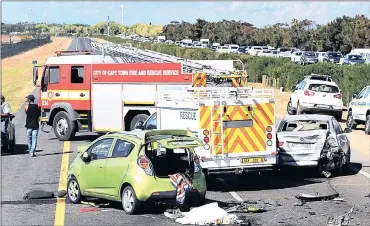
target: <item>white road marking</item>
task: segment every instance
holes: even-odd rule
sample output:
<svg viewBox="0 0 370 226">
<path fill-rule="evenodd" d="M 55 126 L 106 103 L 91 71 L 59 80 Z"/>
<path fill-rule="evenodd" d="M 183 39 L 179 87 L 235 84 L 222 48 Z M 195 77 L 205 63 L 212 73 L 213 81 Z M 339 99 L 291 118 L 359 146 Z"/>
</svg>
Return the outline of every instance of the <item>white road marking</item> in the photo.
<svg viewBox="0 0 370 226">
<path fill-rule="evenodd" d="M 350 167 L 351 169 L 355 171 L 358 171 L 359 174 L 361 174 L 366 177 L 370 178 L 370 174 L 364 171 L 359 169 L 359 168 L 351 166 Z"/>
<path fill-rule="evenodd" d="M 244 202 L 244 200 L 235 192 L 231 191 L 229 192 L 232 197 L 239 202 Z"/>
</svg>

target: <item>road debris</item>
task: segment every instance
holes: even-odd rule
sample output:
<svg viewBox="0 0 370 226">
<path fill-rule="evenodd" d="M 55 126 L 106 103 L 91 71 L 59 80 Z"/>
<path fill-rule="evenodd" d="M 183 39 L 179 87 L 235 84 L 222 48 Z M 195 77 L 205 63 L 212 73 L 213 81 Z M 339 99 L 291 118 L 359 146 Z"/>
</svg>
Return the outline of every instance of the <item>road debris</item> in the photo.
<svg viewBox="0 0 370 226">
<path fill-rule="evenodd" d="M 173 213 L 172 214 L 166 211 L 164 214 L 165 216 L 175 220 L 178 223 L 182 224 L 203 225 L 211 224 L 215 225 L 224 224 L 224 225 L 231 224 L 239 224 L 243 222 L 238 219 L 237 215 L 226 213 L 228 212 L 219 207 L 217 201 L 200 207 L 193 208 L 188 212 L 182 212 L 178 210 Z"/>
<path fill-rule="evenodd" d="M 364 197 L 370 198 L 370 192 L 369 194 Z"/>
<path fill-rule="evenodd" d="M 347 213 L 341 216 L 337 216 L 329 218 L 327 224 L 327 226 L 345 226 L 349 225 L 349 222 L 351 218 L 351 216 L 353 212 L 354 206 L 353 206 Z"/>
<path fill-rule="evenodd" d="M 99 211 L 100 211 L 100 209 L 95 207 L 82 207 L 84 208 L 80 208 L 80 213 L 92 212 Z"/>
<path fill-rule="evenodd" d="M 302 193 L 300 195 L 294 196 L 298 199 L 306 201 L 316 201 L 327 200 L 331 200 L 339 196 L 339 194 L 337 193 L 335 193 L 327 195 L 319 195 L 316 191 L 316 194 L 314 195 L 310 194 L 306 194 Z"/>
<path fill-rule="evenodd" d="M 316 213 L 314 212 L 309 212 L 310 215 L 316 215 Z"/>
<path fill-rule="evenodd" d="M 59 198 L 65 197 L 67 193 L 67 191 L 65 190 L 60 190 L 62 191 L 58 191 L 57 196 Z"/>
<path fill-rule="evenodd" d="M 81 201 L 81 204 L 87 205 L 98 208 L 101 207 L 105 207 L 109 206 L 109 203 L 97 203 L 91 202 Z"/>
<path fill-rule="evenodd" d="M 34 199 L 44 199 L 55 198 L 55 194 L 52 192 L 45 191 L 41 190 L 35 190 L 28 192 L 24 195 L 23 199 L 25 200 Z"/>
</svg>

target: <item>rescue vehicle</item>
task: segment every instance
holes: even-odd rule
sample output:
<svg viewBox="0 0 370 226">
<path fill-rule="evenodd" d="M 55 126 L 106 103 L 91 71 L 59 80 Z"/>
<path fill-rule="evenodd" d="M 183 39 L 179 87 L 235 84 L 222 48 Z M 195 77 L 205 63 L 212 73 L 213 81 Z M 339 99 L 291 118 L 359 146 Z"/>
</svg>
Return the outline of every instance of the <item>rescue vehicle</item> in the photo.
<svg viewBox="0 0 370 226">
<path fill-rule="evenodd" d="M 178 63 L 178 59 L 160 54 L 148 53 L 134 48 L 108 44 L 100 44 L 92 42 L 92 46 L 100 51 L 103 55 L 92 55 L 91 51 L 58 51 L 56 56 L 49 57 L 43 66 L 34 66 L 33 75 L 33 82 L 35 86 L 38 78 L 38 68 L 43 67 L 41 82 L 38 98 L 38 102 L 42 113 L 40 121 L 45 125 L 51 126 L 57 138 L 61 141 L 70 140 L 78 132 L 88 131 L 102 133 L 134 129 L 138 123 L 143 122 L 155 111 L 157 92 L 163 90 L 167 87 L 182 86 L 205 86 L 207 73 L 228 73 L 220 70 L 205 69 L 204 65 L 188 61 L 184 63 Z M 188 73 L 189 68 L 193 71 L 202 71 L 194 73 Z"/>
<path fill-rule="evenodd" d="M 256 89 L 229 87 L 195 87 L 181 89 L 163 90 L 158 92 L 159 97 L 156 107 L 156 111 L 143 125 L 139 125 L 136 129 L 142 129 L 146 130 L 155 129 L 187 129 L 203 140 L 204 146 L 196 149 L 196 153 L 200 156 L 202 168 L 209 174 L 232 173 L 242 173 L 248 171 L 270 170 L 276 163 L 275 106 L 274 89 Z"/>
</svg>

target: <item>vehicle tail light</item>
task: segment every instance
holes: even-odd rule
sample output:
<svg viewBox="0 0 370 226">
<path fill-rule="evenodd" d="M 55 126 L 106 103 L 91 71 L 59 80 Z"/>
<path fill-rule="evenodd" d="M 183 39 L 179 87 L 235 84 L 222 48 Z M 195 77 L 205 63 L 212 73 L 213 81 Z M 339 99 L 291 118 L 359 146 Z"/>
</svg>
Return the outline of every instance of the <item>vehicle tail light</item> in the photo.
<svg viewBox="0 0 370 226">
<path fill-rule="evenodd" d="M 272 134 L 270 133 L 267 134 L 267 139 L 271 140 L 272 138 Z"/>
<path fill-rule="evenodd" d="M 340 99 L 342 98 L 342 94 L 335 94 L 334 97 Z"/>
<path fill-rule="evenodd" d="M 304 95 L 308 96 L 312 96 L 315 95 L 315 92 L 309 91 L 310 90 L 305 90 L 304 93 Z"/>
<path fill-rule="evenodd" d="M 266 129 L 267 132 L 271 132 L 272 131 L 272 127 L 271 126 L 267 126 Z"/>
<path fill-rule="evenodd" d="M 151 176 L 153 175 L 153 171 L 152 171 L 149 159 L 148 159 L 144 156 L 140 156 L 138 160 L 138 164 L 144 171 L 147 175 Z"/>
<path fill-rule="evenodd" d="M 279 147 L 283 146 L 284 144 L 284 142 L 279 142 Z"/>
<path fill-rule="evenodd" d="M 209 135 L 209 131 L 208 130 L 204 130 L 203 133 L 203 135 L 208 136 Z"/>
</svg>

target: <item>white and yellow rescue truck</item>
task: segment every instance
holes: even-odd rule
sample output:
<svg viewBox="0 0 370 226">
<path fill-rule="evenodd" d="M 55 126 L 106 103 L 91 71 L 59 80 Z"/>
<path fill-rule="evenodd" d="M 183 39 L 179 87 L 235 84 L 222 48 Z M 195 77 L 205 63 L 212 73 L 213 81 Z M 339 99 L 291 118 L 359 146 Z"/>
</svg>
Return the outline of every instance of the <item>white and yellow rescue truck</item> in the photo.
<svg viewBox="0 0 370 226">
<path fill-rule="evenodd" d="M 276 162 L 275 106 L 274 93 L 274 89 L 257 89 L 226 87 L 196 87 L 173 90 L 167 90 L 158 92 L 156 111 L 145 123 L 141 128 L 146 129 L 187 129 L 203 140 L 204 146 L 196 149 L 197 154 L 201 157 L 201 167 L 209 174 L 230 173 L 241 173 L 246 171 L 271 169 Z"/>
</svg>

